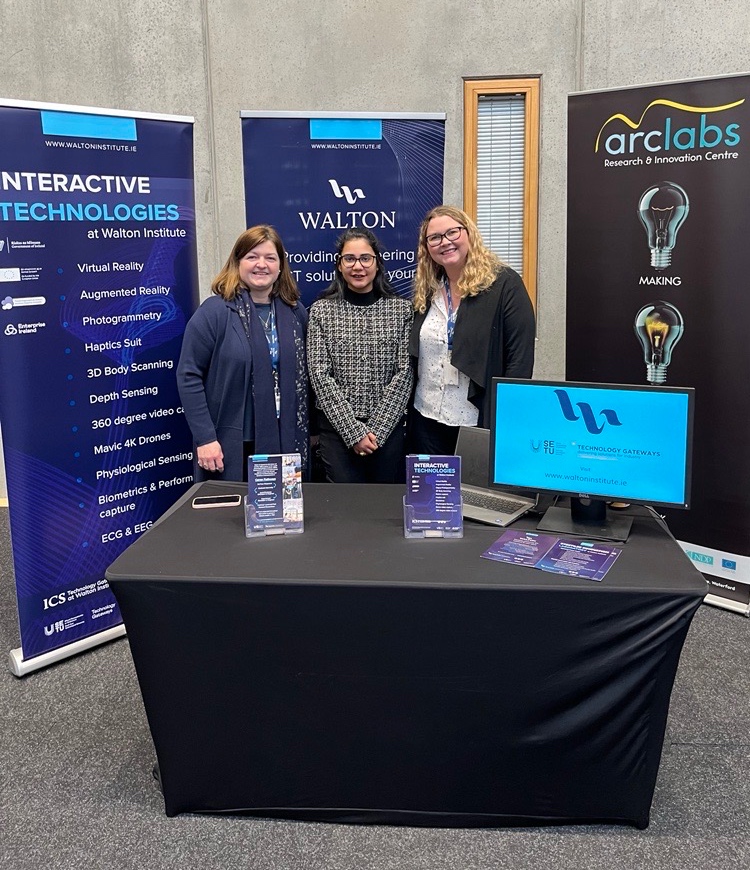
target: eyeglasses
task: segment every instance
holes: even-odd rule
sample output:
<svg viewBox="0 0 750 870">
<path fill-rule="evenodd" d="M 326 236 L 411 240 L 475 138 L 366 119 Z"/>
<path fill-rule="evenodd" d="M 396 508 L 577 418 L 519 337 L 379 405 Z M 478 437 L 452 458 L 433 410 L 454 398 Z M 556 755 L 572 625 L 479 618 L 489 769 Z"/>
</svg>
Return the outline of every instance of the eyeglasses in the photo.
<svg viewBox="0 0 750 870">
<path fill-rule="evenodd" d="M 460 236 L 465 227 L 461 226 L 455 226 L 442 233 L 434 233 L 427 236 L 426 239 L 427 244 L 431 247 L 436 247 L 442 243 L 443 238 L 449 241 L 456 241 Z"/>
<path fill-rule="evenodd" d="M 367 268 L 373 264 L 376 259 L 375 255 L 369 254 L 363 254 L 359 256 L 356 256 L 352 254 L 344 254 L 338 259 L 348 268 L 353 268 L 358 261 L 364 268 Z"/>
</svg>

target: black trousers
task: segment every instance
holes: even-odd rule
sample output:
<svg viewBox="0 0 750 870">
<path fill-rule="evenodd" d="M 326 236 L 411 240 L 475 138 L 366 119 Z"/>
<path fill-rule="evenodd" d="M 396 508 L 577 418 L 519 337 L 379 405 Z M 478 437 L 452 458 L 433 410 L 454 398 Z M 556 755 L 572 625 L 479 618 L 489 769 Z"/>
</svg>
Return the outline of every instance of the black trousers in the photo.
<svg viewBox="0 0 750 870">
<path fill-rule="evenodd" d="M 422 415 L 412 407 L 409 414 L 408 452 L 417 454 L 438 455 L 454 455 L 457 440 L 460 427 L 447 425 Z"/>
<path fill-rule="evenodd" d="M 320 452 L 328 481 L 336 483 L 403 483 L 405 479 L 405 429 L 403 420 L 399 422 L 384 444 L 380 445 L 376 451 L 366 456 L 360 456 L 345 445 L 338 433 L 324 414 L 318 411 Z"/>
</svg>

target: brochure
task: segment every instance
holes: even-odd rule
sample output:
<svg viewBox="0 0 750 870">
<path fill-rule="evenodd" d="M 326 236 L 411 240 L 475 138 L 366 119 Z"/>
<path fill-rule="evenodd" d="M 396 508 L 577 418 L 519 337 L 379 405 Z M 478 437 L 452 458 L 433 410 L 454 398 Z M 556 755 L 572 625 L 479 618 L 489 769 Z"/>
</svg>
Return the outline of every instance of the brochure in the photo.
<svg viewBox="0 0 750 870">
<path fill-rule="evenodd" d="M 621 548 L 604 545 L 600 542 L 576 541 L 561 539 L 551 535 L 528 531 L 508 530 L 502 534 L 482 556 L 484 558 L 532 567 L 551 572 L 598 581 L 602 580 L 621 553 Z"/>
<path fill-rule="evenodd" d="M 259 454 L 248 457 L 248 494 L 246 508 L 246 531 L 247 535 L 295 532 L 303 532 L 303 504 L 301 458 L 299 453 L 273 455 Z"/>
<path fill-rule="evenodd" d="M 461 488 L 461 458 L 456 456 L 422 455 L 407 455 L 407 468 L 406 494 L 404 501 L 406 535 L 428 533 L 462 534 L 463 526 Z"/>
<path fill-rule="evenodd" d="M 530 531 L 508 530 L 483 554 L 484 558 L 532 567 L 536 567 L 539 561 L 559 539 L 554 536 Z"/>
</svg>

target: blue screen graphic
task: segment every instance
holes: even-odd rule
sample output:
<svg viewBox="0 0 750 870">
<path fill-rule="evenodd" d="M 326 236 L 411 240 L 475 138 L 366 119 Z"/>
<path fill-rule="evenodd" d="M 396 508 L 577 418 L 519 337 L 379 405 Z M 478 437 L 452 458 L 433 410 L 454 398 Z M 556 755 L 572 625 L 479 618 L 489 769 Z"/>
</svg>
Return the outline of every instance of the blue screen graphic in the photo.
<svg viewBox="0 0 750 870">
<path fill-rule="evenodd" d="M 637 387 L 501 380 L 494 381 L 495 396 L 491 464 L 494 484 L 557 493 L 688 508 L 690 485 L 690 456 L 692 440 L 692 389 Z"/>
</svg>

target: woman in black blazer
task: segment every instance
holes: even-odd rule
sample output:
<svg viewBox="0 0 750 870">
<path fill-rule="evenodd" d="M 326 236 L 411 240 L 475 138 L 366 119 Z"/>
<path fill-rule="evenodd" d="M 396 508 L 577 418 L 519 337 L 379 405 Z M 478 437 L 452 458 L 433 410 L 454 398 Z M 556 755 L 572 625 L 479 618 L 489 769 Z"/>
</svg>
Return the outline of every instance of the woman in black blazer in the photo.
<svg viewBox="0 0 750 870">
<path fill-rule="evenodd" d="M 411 331 L 409 349 L 417 375 L 410 420 L 410 452 L 449 455 L 454 452 L 459 426 L 489 426 L 490 383 L 493 377 L 531 378 L 534 359 L 535 317 L 528 293 L 520 276 L 486 248 L 474 222 L 460 209 L 444 205 L 433 209 L 427 214 L 420 228 L 414 296 L 415 320 Z"/>
</svg>

